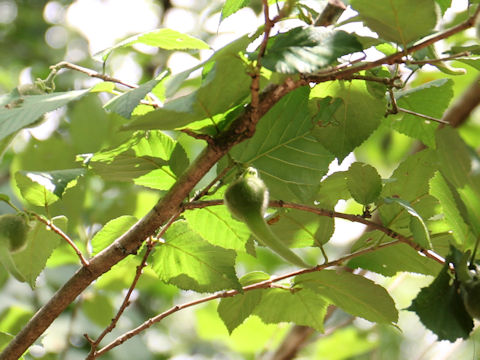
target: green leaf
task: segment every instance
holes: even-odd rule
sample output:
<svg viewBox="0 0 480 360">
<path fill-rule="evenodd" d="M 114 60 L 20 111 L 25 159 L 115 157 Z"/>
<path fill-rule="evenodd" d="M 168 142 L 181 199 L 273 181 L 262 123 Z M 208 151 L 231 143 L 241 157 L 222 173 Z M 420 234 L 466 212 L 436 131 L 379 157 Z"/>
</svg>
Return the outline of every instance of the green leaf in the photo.
<svg viewBox="0 0 480 360">
<path fill-rule="evenodd" d="M 158 29 L 133 36 L 126 39 L 112 47 L 95 54 L 95 57 L 101 57 L 103 61 L 106 61 L 112 51 L 119 48 L 129 47 L 135 44 L 142 44 L 150 46 L 157 47 L 167 50 L 210 49 L 210 47 L 204 41 L 171 29 L 164 28 Z"/>
<path fill-rule="evenodd" d="M 337 203 L 341 199 L 345 200 L 350 199 L 351 195 L 348 189 L 347 183 L 347 179 L 348 171 L 339 171 L 330 175 L 320 183 L 320 189 L 317 195 L 316 200 L 322 208 L 333 209 Z"/>
<path fill-rule="evenodd" d="M 410 220 L 410 230 L 413 235 L 413 238 L 416 243 L 424 248 L 428 249 L 432 249 L 432 245 L 431 242 L 428 228 L 425 223 L 422 217 L 412 206 L 409 202 L 399 198 L 388 198 L 384 198 L 385 204 L 390 204 L 394 203 L 399 205 L 408 212 L 411 217 Z"/>
<path fill-rule="evenodd" d="M 11 334 L 17 334 L 28 322 L 33 315 L 33 311 L 22 306 L 16 305 L 15 304 L 3 309 L 0 315 L 0 331 L 2 331 Z"/>
<path fill-rule="evenodd" d="M 58 198 L 62 198 L 66 190 L 73 187 L 77 184 L 77 179 L 85 174 L 87 170 L 80 168 L 76 169 L 70 169 L 50 171 L 46 172 L 26 171 L 21 171 L 19 172 L 21 175 L 42 186 L 50 192 L 57 196 Z"/>
<path fill-rule="evenodd" d="M 16 184 L 23 198 L 29 203 L 33 205 L 42 207 L 49 206 L 59 200 L 59 197 L 52 192 L 53 188 L 48 189 L 46 186 L 42 185 L 38 182 L 38 178 L 34 176 L 35 181 L 27 174 L 26 176 L 18 171 L 15 175 Z"/>
<path fill-rule="evenodd" d="M 239 52 L 243 52 L 252 41 L 263 33 L 263 26 L 261 26 L 253 35 L 247 34 L 236 39 L 217 51 L 208 59 L 204 62 L 197 65 L 180 73 L 173 75 L 166 79 L 165 84 L 165 96 L 169 98 L 175 95 L 181 85 L 188 77 L 192 72 L 201 68 L 210 63 L 211 64 L 220 60 L 223 58 L 233 57 L 237 57 Z"/>
<path fill-rule="evenodd" d="M 430 193 L 438 199 L 442 207 L 445 219 L 449 226 L 457 243 L 460 248 L 465 248 L 475 243 L 476 236 L 474 234 L 469 224 L 469 220 L 465 205 L 461 199 L 456 189 L 448 183 L 440 173 L 438 173 L 430 180 Z"/>
<path fill-rule="evenodd" d="M 250 2 L 250 0 L 226 0 L 224 5 L 222 8 L 221 17 L 220 21 L 222 21 L 229 16 L 235 13 L 242 8 L 246 7 Z"/>
<path fill-rule="evenodd" d="M 440 270 L 441 265 L 437 262 L 429 258 L 420 255 L 409 245 L 403 243 L 400 243 L 386 247 L 375 249 L 376 250 L 357 257 L 349 261 L 347 265 L 351 268 L 360 268 L 378 273 L 387 276 L 393 276 L 400 272 L 409 272 L 436 276 Z M 385 242 L 382 238 L 386 235 L 382 232 L 376 231 L 365 233 L 354 245 L 355 249 L 362 245 L 369 245 L 373 246 L 377 243 Z"/>
<path fill-rule="evenodd" d="M 382 189 L 382 185 L 381 178 L 377 171 L 373 166 L 355 161 L 349 168 L 347 175 L 347 182 L 348 188 L 354 200 L 361 204 L 366 205 L 374 202 L 380 194 Z"/>
<path fill-rule="evenodd" d="M 116 181 L 132 181 L 136 184 L 162 190 L 168 190 L 178 177 L 168 165 L 172 160 L 179 166 L 185 167 L 188 162 L 185 152 L 178 148 L 180 145 L 167 135 L 159 131 L 150 131 L 148 132 L 137 132 L 126 142 L 115 148 L 97 153 L 92 156 L 88 155 L 83 155 L 84 161 L 98 174 L 107 180 Z M 171 159 L 174 154 L 175 159 Z"/>
<path fill-rule="evenodd" d="M 323 270 L 318 272 L 300 275 L 295 277 L 295 281 L 296 285 L 312 290 L 319 296 L 326 298 L 335 305 L 341 308 L 345 311 L 355 316 L 359 316 L 369 321 L 381 323 L 392 323 L 398 321 L 398 314 L 394 302 L 386 290 L 372 281 L 361 276 L 352 274 L 347 272 L 337 272 L 333 270 Z"/>
<path fill-rule="evenodd" d="M 54 249 L 55 249 L 60 245 L 61 241 L 60 236 L 48 228 L 42 223 L 38 221 L 31 221 L 32 225 L 32 228 L 28 235 L 27 242 L 27 247 L 23 250 L 12 255 L 19 271 L 25 278 L 32 289 L 35 287 L 35 283 L 38 276 L 43 270 Z M 67 231 L 67 218 L 63 216 L 59 216 L 51 219 L 54 225 L 64 231 Z"/>
<path fill-rule="evenodd" d="M 370 336 L 369 331 L 361 331 L 364 329 L 359 329 L 354 326 L 348 326 L 336 330 L 331 334 L 329 336 L 323 337 L 321 343 L 317 341 L 316 350 L 313 356 L 314 359 L 342 360 L 351 359 L 360 359 L 368 354 L 374 353 L 381 354 L 379 350 L 383 339 L 379 336 L 379 338 Z M 385 344 L 391 348 L 392 344 Z M 383 331 L 379 329 L 379 334 Z"/>
<path fill-rule="evenodd" d="M 241 324 L 251 315 L 255 308 L 260 302 L 265 291 L 264 289 L 258 289 L 238 294 L 233 297 L 225 298 L 221 299 L 217 308 L 218 313 L 231 335 L 232 331 Z M 257 271 L 245 275 L 239 280 L 242 286 L 246 286 L 266 280 L 270 278 L 269 274 Z"/>
<path fill-rule="evenodd" d="M 406 91 L 397 92 L 395 96 L 399 107 L 421 114 L 441 119 L 449 103 L 453 96 L 453 81 L 450 79 L 438 79 Z M 393 128 L 406 135 L 421 140 L 427 147 L 435 148 L 435 132 L 439 124 L 435 122 L 410 114 L 405 114 L 403 117 L 391 120 Z"/>
<path fill-rule="evenodd" d="M 65 105 L 74 100 L 78 99 L 90 91 L 88 90 L 79 90 L 40 95 L 30 95 L 19 97 L 19 103 L 15 106 L 10 108 L 4 107 L 0 108 L 0 141 L 9 135 L 17 132 L 22 129 L 31 125 L 44 114 Z"/>
<path fill-rule="evenodd" d="M 236 255 L 234 251 L 211 245 L 205 241 L 197 234 L 190 229 L 185 221 L 178 221 L 169 228 L 165 235 L 165 243 L 160 245 L 153 255 L 153 268 L 161 280 L 174 285 L 185 290 L 193 290 L 199 292 L 211 292 L 233 288 L 241 291 L 241 286 L 236 276 L 234 267 Z"/>
<path fill-rule="evenodd" d="M 14 336 L 10 334 L 4 332 L 0 332 L 0 350 L 2 350 L 13 340 Z"/>
<path fill-rule="evenodd" d="M 461 138 L 456 130 L 450 127 L 444 127 L 436 132 L 437 155 L 438 157 L 440 170 L 443 176 L 454 186 L 458 188 L 463 188 L 468 180 L 471 168 L 471 161 L 469 152 L 464 142 Z"/>
<path fill-rule="evenodd" d="M 328 304 L 326 300 L 310 289 L 293 290 L 283 289 L 275 289 L 269 289 L 264 291 L 261 301 L 255 308 L 254 313 L 261 318 L 263 322 L 268 324 L 273 323 L 292 322 L 298 325 L 302 325 L 311 327 L 321 332 L 324 332 L 323 324 Z"/>
<path fill-rule="evenodd" d="M 323 68 L 336 62 L 338 58 L 344 55 L 364 50 L 362 46 L 354 36 L 342 31 L 333 30 L 322 27 L 298 27 L 270 38 L 272 45 L 268 47 L 265 55 L 262 60 L 262 66 L 274 72 L 290 74 L 299 73 L 314 73 Z M 253 54 L 252 57 L 256 58 L 258 54 Z"/>
<path fill-rule="evenodd" d="M 447 263 L 439 274 L 429 286 L 422 289 L 407 310 L 415 312 L 426 327 L 437 335 L 439 340 L 446 340 L 453 342 L 460 338 L 467 339 L 473 327 L 473 321 L 466 311 L 461 297 L 449 273 L 449 267 Z"/>
<path fill-rule="evenodd" d="M 337 81 L 333 83 L 321 84 L 314 87 L 311 93 L 311 98 L 322 98 L 329 96 L 342 99 L 343 103 L 337 110 L 334 115 L 334 121 L 332 121 L 326 126 L 318 125 L 314 131 L 314 136 L 320 141 L 322 145 L 336 156 L 340 162 L 352 151 L 366 140 L 380 124 L 380 121 L 383 117 L 385 110 L 385 100 L 371 96 L 368 91 L 364 82 L 351 82 Z"/>
<path fill-rule="evenodd" d="M 279 214 L 279 220 L 274 222 L 270 227 L 277 237 L 290 247 L 298 247 L 315 246 L 319 247 L 329 241 L 334 231 L 334 218 L 319 216 L 310 212 L 302 211 L 293 209 L 289 209 L 288 211 Z"/>
<path fill-rule="evenodd" d="M 381 196 L 385 198 L 399 198 L 413 205 L 418 213 L 427 219 L 434 214 L 422 214 L 420 203 L 422 201 L 427 201 L 426 209 L 430 209 L 433 204 L 428 198 L 429 190 L 429 181 L 437 169 L 437 160 L 435 152 L 430 150 L 424 150 L 410 156 L 398 166 L 391 176 L 389 182 L 384 185 Z M 402 219 L 400 216 L 403 211 L 404 215 L 403 220 L 407 219 L 410 223 L 410 217 L 399 204 L 390 204 L 387 206 L 379 206 L 380 215 L 382 222 L 385 226 L 392 227 L 394 222 L 398 225 L 392 229 L 399 230 L 404 226 L 409 226 L 401 221 Z"/>
<path fill-rule="evenodd" d="M 312 126 L 311 118 L 307 108 L 309 90 L 306 86 L 292 92 L 281 99 L 258 123 L 255 134 L 252 138 L 234 147 L 231 152 L 231 156 L 238 162 L 252 164 L 259 172 L 261 177 L 265 182 L 272 197 L 278 199 L 307 201 L 314 196 L 322 178 L 327 172 L 329 163 L 333 160 L 333 156 L 310 135 Z"/>
<path fill-rule="evenodd" d="M 96 255 L 102 250 L 109 246 L 116 239 L 130 229 L 138 220 L 135 216 L 126 216 L 126 215 L 112 220 L 105 224 L 103 228 L 95 234 L 91 241 L 92 249 L 92 255 Z"/>
<path fill-rule="evenodd" d="M 386 40 L 395 42 L 406 47 L 407 44 L 429 34 L 434 28 L 437 22 L 437 15 L 434 0 L 423 0 L 420 2 L 416 0 L 392 0 L 388 1 L 380 0 L 351 0 L 350 3 L 354 10 L 358 11 L 360 17 L 369 28 L 378 33 L 378 35 Z"/>
<path fill-rule="evenodd" d="M 190 227 L 207 241 L 213 245 L 219 246 L 228 249 L 245 252 L 247 249 L 247 242 L 250 237 L 250 232 L 244 223 L 238 221 L 232 218 L 230 213 L 225 206 L 214 206 L 206 208 L 193 210 L 184 213 L 185 218 L 188 222 Z"/>
<path fill-rule="evenodd" d="M 243 61 L 236 56 L 232 55 L 226 55 L 217 59 L 214 66 L 203 80 L 199 89 L 187 95 L 175 99 L 166 103 L 164 107 L 158 109 L 141 116 L 135 117 L 133 121 L 124 127 L 127 129 L 142 129 L 146 130 L 153 129 L 176 129 L 181 128 L 193 122 L 211 118 L 215 115 L 224 113 L 228 110 L 239 104 L 248 96 L 250 88 L 250 78 L 247 74 Z"/>
<path fill-rule="evenodd" d="M 103 294 L 95 293 L 87 293 L 82 297 L 81 308 L 82 310 L 89 320 L 103 328 L 107 326 L 111 323 L 113 318 L 115 314 L 113 305 L 111 300 L 109 296 Z"/>
<path fill-rule="evenodd" d="M 147 82 L 141 85 L 134 89 L 129 90 L 115 97 L 108 102 L 104 107 L 108 110 L 118 114 L 130 120 L 131 115 L 133 111 L 139 104 L 142 99 L 144 99 L 147 94 L 152 91 L 152 89 L 161 82 L 167 73 L 161 73 L 158 77 Z"/>
</svg>

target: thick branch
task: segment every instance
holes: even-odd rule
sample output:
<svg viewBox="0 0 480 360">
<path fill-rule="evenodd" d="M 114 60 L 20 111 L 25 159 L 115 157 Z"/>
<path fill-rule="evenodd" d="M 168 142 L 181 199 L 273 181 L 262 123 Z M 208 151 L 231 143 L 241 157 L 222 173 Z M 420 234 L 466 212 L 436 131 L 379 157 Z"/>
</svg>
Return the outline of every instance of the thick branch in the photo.
<svg viewBox="0 0 480 360">
<path fill-rule="evenodd" d="M 183 202 L 196 185 L 211 168 L 218 161 L 235 145 L 253 135 L 256 125 L 251 116 L 251 108 L 247 107 L 244 113 L 232 123 L 231 127 L 217 138 L 214 143 L 209 144 L 172 187 L 168 192 L 154 207 L 149 213 L 111 245 L 90 260 L 89 266 L 80 268 L 29 321 L 4 350 L 0 355 L 0 360 L 16 360 L 27 350 L 62 312 L 71 303 L 96 279 L 131 253 L 135 253 L 145 239 L 154 234 L 157 229 L 180 210 Z M 303 84 L 303 82 L 295 82 L 288 80 L 283 84 L 272 87 L 262 94 L 258 111 L 261 117 L 279 101 L 282 97 Z"/>
<path fill-rule="evenodd" d="M 475 79 L 472 83 L 457 99 L 445 112 L 443 116 L 442 120 L 448 123 L 453 127 L 457 127 L 464 123 L 469 116 L 472 111 L 480 104 L 480 76 L 475 78 Z"/>
</svg>

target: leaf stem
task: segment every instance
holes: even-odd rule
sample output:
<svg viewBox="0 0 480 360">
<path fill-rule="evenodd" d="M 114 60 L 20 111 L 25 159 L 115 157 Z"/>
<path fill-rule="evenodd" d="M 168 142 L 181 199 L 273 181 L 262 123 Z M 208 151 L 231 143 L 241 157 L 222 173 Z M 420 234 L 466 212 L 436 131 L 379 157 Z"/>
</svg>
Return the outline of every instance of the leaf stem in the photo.
<svg viewBox="0 0 480 360">
<path fill-rule="evenodd" d="M 81 252 L 72 239 L 59 228 L 51 221 L 46 219 L 39 215 L 35 213 L 33 213 L 33 214 L 37 220 L 43 223 L 48 227 L 54 232 L 64 239 L 72 248 L 80 259 L 80 261 L 84 267 L 88 267 L 90 262 L 86 259 L 85 259 Z"/>
</svg>

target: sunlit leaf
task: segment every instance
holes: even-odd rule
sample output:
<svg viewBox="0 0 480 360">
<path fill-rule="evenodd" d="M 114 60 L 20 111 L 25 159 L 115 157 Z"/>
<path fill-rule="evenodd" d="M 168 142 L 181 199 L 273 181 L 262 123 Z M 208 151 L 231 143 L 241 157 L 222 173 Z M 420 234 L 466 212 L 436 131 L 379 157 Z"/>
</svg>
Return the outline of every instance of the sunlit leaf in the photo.
<svg viewBox="0 0 480 360">
<path fill-rule="evenodd" d="M 161 280 L 174 285 L 182 289 L 200 292 L 212 292 L 220 290 L 233 288 L 240 289 L 241 287 L 236 276 L 234 267 L 236 255 L 234 251 L 211 245 L 190 229 L 185 221 L 178 221 L 171 226 L 164 236 L 166 241 L 158 247 L 153 255 L 153 268 Z"/>
</svg>

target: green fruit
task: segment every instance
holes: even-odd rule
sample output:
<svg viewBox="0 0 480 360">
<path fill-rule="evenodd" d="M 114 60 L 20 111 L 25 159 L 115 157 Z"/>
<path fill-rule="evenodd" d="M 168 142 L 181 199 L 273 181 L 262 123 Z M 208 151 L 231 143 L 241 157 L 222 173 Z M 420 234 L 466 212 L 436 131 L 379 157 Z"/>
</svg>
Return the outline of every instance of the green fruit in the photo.
<svg viewBox="0 0 480 360">
<path fill-rule="evenodd" d="M 232 183 L 227 189 L 224 196 L 226 205 L 232 214 L 238 219 L 244 222 L 249 213 L 260 213 L 263 217 L 268 205 L 268 191 L 263 181 L 258 176 L 257 170 L 253 168 L 248 168 L 242 175 L 242 176 Z"/>
<path fill-rule="evenodd" d="M 0 239 L 8 239 L 8 248 L 10 252 L 17 252 L 21 250 L 25 247 L 26 243 L 27 236 L 29 228 L 25 218 L 25 216 L 16 214 L 8 214 L 0 216 Z"/>
<path fill-rule="evenodd" d="M 246 224 L 259 243 L 269 248 L 291 263 L 301 267 L 310 267 L 306 263 L 293 252 L 279 239 L 275 235 L 265 221 L 264 216 L 268 206 L 269 198 L 268 190 L 265 184 L 258 176 L 257 170 L 253 168 L 248 168 L 242 175 L 227 188 L 224 197 L 225 203 L 233 216 Z"/>
<path fill-rule="evenodd" d="M 480 279 L 474 279 L 466 282 L 462 285 L 462 291 L 464 303 L 465 307 L 467 311 L 473 318 L 480 319 Z"/>
</svg>

